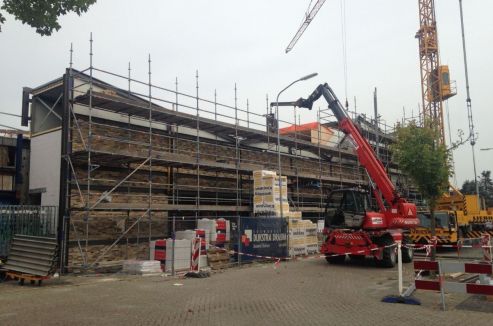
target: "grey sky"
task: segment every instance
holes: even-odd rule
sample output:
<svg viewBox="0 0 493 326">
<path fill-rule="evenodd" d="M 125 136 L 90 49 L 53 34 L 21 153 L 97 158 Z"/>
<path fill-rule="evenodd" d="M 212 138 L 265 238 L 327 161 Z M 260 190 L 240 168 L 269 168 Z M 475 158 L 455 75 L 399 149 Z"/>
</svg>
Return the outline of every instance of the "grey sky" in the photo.
<svg viewBox="0 0 493 326">
<path fill-rule="evenodd" d="M 81 17 L 69 15 L 61 19 L 62 29 L 50 37 L 40 37 L 31 28 L 16 21 L 10 16 L 0 35 L 0 88 L 0 110 L 19 114 L 21 87 L 36 86 L 60 76 L 68 65 L 70 41 L 74 44 L 74 68 L 83 69 L 89 65 L 89 32 L 94 32 L 94 63 L 97 67 L 125 74 L 130 60 L 135 78 L 147 79 L 147 54 L 151 53 L 153 64 L 153 83 L 174 89 L 174 79 L 178 77 L 180 91 L 195 93 L 195 70 L 199 69 L 201 97 L 212 98 L 216 88 L 219 101 L 232 104 L 234 100 L 234 82 L 238 84 L 239 104 L 244 106 L 248 97 L 251 111 L 265 113 L 265 93 L 273 99 L 279 90 L 294 79 L 312 72 L 319 72 L 319 77 L 294 86 L 282 96 L 282 100 L 289 100 L 308 95 L 320 82 L 327 82 L 334 88 L 340 99 L 344 99 L 344 84 L 340 0 L 328 0 L 292 52 L 286 55 L 284 50 L 298 28 L 308 5 L 308 0 L 235 1 L 231 0 L 189 1 L 159 1 L 101 0 Z M 380 113 L 391 124 L 401 119 L 404 106 L 407 114 L 417 113 L 421 92 L 419 78 L 418 43 L 414 36 L 418 28 L 418 0 L 345 0 L 346 6 L 348 61 L 348 93 L 351 107 L 357 97 L 358 112 L 372 114 L 372 88 L 378 87 Z M 474 117 L 479 138 L 477 147 L 478 171 L 492 168 L 493 151 L 481 152 L 478 148 L 493 147 L 493 116 L 489 89 L 493 72 L 493 22 L 490 16 L 493 11 L 493 2 L 484 0 L 464 0 L 465 19 Z M 458 129 L 468 130 L 465 102 L 465 83 L 460 33 L 458 0 L 436 0 L 442 63 L 450 65 L 452 79 L 457 81 L 458 95 L 449 101 L 452 135 L 454 139 Z M 470 145 L 454 151 L 458 183 L 473 177 Z M 19 126 L 17 119 L 1 115 L 2 124 Z M 303 112 L 302 122 L 315 121 L 315 112 Z M 287 109 L 281 119 L 292 119 L 292 111 Z"/>
</svg>

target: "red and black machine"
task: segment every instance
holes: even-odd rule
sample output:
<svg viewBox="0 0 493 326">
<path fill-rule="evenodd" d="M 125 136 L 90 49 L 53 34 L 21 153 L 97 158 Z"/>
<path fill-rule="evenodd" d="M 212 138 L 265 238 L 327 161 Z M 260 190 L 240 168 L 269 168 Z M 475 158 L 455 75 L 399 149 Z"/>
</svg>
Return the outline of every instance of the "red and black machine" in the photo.
<svg viewBox="0 0 493 326">
<path fill-rule="evenodd" d="M 348 188 L 335 190 L 330 192 L 327 199 L 324 232 L 326 239 L 321 248 L 321 252 L 325 255 L 328 262 L 335 263 L 344 261 L 348 252 L 352 259 L 360 259 L 366 256 L 373 256 L 379 266 L 388 267 L 395 266 L 397 258 L 395 242 L 400 241 L 404 243 L 411 243 L 406 235 L 407 231 L 419 225 L 416 206 L 400 196 L 387 174 L 383 165 L 368 142 L 363 136 L 335 95 L 332 89 L 326 84 L 320 84 L 307 99 L 301 98 L 294 102 L 278 102 L 271 105 L 292 106 L 311 109 L 314 102 L 323 96 L 338 122 L 339 128 L 353 141 L 360 164 L 365 168 L 369 176 L 373 194 L 379 209 L 372 209 L 369 193 L 361 189 Z M 413 258 L 413 251 L 402 246 L 403 262 L 411 262 Z"/>
</svg>

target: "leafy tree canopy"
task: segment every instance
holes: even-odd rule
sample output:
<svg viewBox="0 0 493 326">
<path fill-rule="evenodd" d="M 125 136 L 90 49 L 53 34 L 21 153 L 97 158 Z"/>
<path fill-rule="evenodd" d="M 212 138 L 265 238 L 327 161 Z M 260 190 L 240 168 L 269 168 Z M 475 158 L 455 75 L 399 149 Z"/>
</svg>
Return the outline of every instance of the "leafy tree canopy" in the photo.
<svg viewBox="0 0 493 326">
<path fill-rule="evenodd" d="M 428 127 L 425 128 L 418 126 L 414 120 L 409 125 L 398 127 L 396 141 L 392 148 L 394 154 L 394 158 L 399 165 L 400 169 L 412 179 L 418 188 L 420 192 L 427 201 L 432 211 L 435 206 L 437 200 L 448 190 L 448 179 L 451 173 L 450 157 L 449 153 L 444 145 L 438 143 L 439 133 L 436 128 Z M 425 126 L 431 125 L 426 123 Z"/>
<path fill-rule="evenodd" d="M 0 9 L 14 16 L 18 20 L 25 24 L 27 24 L 36 29 L 36 32 L 41 35 L 51 35 L 54 31 L 58 31 L 61 27 L 58 21 L 59 16 L 62 16 L 70 12 L 75 12 L 78 16 L 87 11 L 90 6 L 96 2 L 96 0 L 3 0 L 3 4 L 1 4 Z M 0 30 L 1 32 L 1 27 L 5 22 L 5 18 L 0 10 Z"/>
<path fill-rule="evenodd" d="M 484 198 L 487 207 L 493 207 L 493 182 L 491 176 L 491 171 L 487 170 L 481 172 L 481 176 L 478 178 L 478 182 L 479 192 L 480 197 Z M 466 180 L 463 184 L 461 190 L 462 194 L 475 194 L 476 192 L 475 184 L 474 180 Z"/>
</svg>

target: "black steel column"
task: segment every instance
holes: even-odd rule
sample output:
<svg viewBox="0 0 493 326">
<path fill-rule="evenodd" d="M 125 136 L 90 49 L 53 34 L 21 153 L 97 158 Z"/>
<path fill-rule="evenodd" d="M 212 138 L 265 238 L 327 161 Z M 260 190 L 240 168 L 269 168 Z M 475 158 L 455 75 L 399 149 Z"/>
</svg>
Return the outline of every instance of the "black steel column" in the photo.
<svg viewBox="0 0 493 326">
<path fill-rule="evenodd" d="M 68 259 L 68 246 L 70 223 L 70 190 L 71 170 L 68 156 L 71 152 L 70 129 L 70 101 L 72 78 L 70 69 L 66 69 L 66 72 L 63 77 L 63 99 L 61 141 L 61 153 L 60 190 L 57 235 L 59 255 L 58 257 L 59 261 L 60 273 L 65 273 Z"/>
</svg>

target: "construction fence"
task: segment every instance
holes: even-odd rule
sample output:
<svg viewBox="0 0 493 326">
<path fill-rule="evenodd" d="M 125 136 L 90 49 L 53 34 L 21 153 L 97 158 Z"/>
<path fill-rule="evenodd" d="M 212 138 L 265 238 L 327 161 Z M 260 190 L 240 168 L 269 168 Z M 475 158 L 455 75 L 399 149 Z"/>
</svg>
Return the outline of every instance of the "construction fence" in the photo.
<svg viewBox="0 0 493 326">
<path fill-rule="evenodd" d="M 6 206 L 0 206 L 0 257 L 6 257 L 9 252 L 10 244 L 12 237 L 16 234 L 45 237 L 56 237 L 57 229 L 58 207 L 54 206 L 17 205 L 10 205 Z"/>
</svg>

